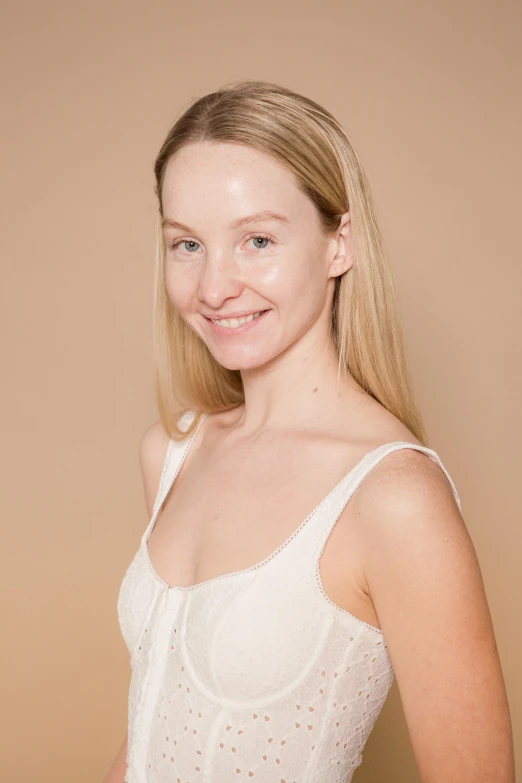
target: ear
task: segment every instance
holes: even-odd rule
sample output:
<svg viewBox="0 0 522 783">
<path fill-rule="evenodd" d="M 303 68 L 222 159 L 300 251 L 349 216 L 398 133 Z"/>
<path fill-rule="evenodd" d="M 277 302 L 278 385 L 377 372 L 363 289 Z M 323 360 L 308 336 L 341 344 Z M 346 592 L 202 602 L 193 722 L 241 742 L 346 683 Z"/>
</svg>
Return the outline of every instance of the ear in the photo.
<svg viewBox="0 0 522 783">
<path fill-rule="evenodd" d="M 338 228 L 332 240 L 334 254 L 329 264 L 328 277 L 338 277 L 352 267 L 354 260 L 353 246 L 351 228 L 351 217 L 348 210 L 342 217 Z"/>
</svg>

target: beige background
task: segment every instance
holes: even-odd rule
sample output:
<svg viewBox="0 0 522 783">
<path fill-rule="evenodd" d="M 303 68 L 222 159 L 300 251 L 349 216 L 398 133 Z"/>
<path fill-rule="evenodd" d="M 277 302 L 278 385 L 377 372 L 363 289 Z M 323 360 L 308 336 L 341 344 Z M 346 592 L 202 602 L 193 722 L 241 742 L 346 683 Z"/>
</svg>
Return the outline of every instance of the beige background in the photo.
<svg viewBox="0 0 522 783">
<path fill-rule="evenodd" d="M 521 205 L 520 4 L 506 0 L 334 2 L 192 3 L 149 1 L 29 2 L 18 0 L 2 6 L 2 182 L 2 504 L 2 780 L 8 783 L 91 783 L 102 779 L 125 735 L 129 661 L 117 623 L 116 602 L 119 585 L 147 523 L 137 453 L 141 433 L 157 418 L 152 393 L 151 333 L 156 202 L 153 194 L 152 161 L 171 123 L 191 100 L 239 78 L 268 79 L 284 84 L 324 104 L 343 123 L 368 173 L 399 284 L 409 361 L 432 442 L 457 484 L 464 515 L 481 563 L 510 700 L 518 762 L 522 766 L 521 598 L 521 309 L 520 218 Z M 395 683 L 368 744 L 356 781 L 418 781 Z"/>
</svg>

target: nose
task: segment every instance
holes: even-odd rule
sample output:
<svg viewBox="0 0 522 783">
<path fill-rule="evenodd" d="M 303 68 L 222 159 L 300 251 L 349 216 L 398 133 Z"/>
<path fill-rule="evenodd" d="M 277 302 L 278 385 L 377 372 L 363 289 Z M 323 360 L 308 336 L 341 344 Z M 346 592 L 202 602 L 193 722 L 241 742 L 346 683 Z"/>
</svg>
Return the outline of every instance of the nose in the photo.
<svg viewBox="0 0 522 783">
<path fill-rule="evenodd" d="M 227 299 L 239 296 L 243 289 L 244 284 L 240 276 L 240 271 L 233 258 L 227 252 L 220 252 L 208 253 L 201 267 L 201 274 L 199 279 L 198 292 L 200 300 L 210 308 L 218 310 Z"/>
</svg>

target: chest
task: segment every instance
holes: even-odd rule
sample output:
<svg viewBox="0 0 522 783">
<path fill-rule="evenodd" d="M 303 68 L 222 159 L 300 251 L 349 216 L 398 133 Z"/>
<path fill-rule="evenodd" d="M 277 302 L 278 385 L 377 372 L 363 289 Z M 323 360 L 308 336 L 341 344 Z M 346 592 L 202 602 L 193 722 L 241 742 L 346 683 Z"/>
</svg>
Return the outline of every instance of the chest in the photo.
<svg viewBox="0 0 522 783">
<path fill-rule="evenodd" d="M 163 505 L 147 542 L 149 557 L 156 573 L 170 586 L 189 587 L 222 575 L 250 568 L 270 556 L 291 536 L 337 483 L 369 449 L 368 443 L 348 450 L 345 443 L 322 445 L 293 442 L 285 445 L 268 443 L 254 455 L 240 448 L 222 454 L 210 451 L 195 453 L 193 461 L 183 465 Z M 348 502 L 330 533 L 320 559 L 320 577 L 328 597 L 340 607 L 371 624 L 377 625 L 377 619 L 368 597 L 362 589 L 362 556 Z"/>
</svg>

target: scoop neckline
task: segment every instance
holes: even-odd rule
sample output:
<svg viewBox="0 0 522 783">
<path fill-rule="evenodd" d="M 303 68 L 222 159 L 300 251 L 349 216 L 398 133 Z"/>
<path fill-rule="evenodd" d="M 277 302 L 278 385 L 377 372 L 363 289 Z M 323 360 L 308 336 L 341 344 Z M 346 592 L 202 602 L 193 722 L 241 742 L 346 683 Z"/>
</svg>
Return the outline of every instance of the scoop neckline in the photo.
<svg viewBox="0 0 522 783">
<path fill-rule="evenodd" d="M 251 566 L 245 568 L 215 576 L 189 586 L 170 585 L 158 574 L 151 562 L 147 543 L 153 531 L 159 512 L 172 488 L 189 452 L 191 446 L 203 422 L 208 417 L 208 412 L 204 412 L 201 416 L 200 420 L 187 442 L 175 472 L 167 487 L 165 488 L 142 539 L 141 544 L 149 571 L 154 578 L 169 592 L 189 592 L 221 580 L 250 573 L 260 568 L 269 562 L 281 552 L 298 534 L 340 488 L 364 463 L 381 450 L 388 447 L 406 443 L 411 446 L 432 452 L 434 451 L 427 447 L 407 441 L 393 441 L 382 444 L 364 455 L 337 483 L 323 498 L 300 524 L 281 544 L 266 557 Z M 163 481 L 168 461 L 166 458 L 162 477 Z M 169 443 L 169 453 L 173 442 L 172 438 Z M 375 630 L 380 630 L 369 624 L 365 623 Z"/>
</svg>

